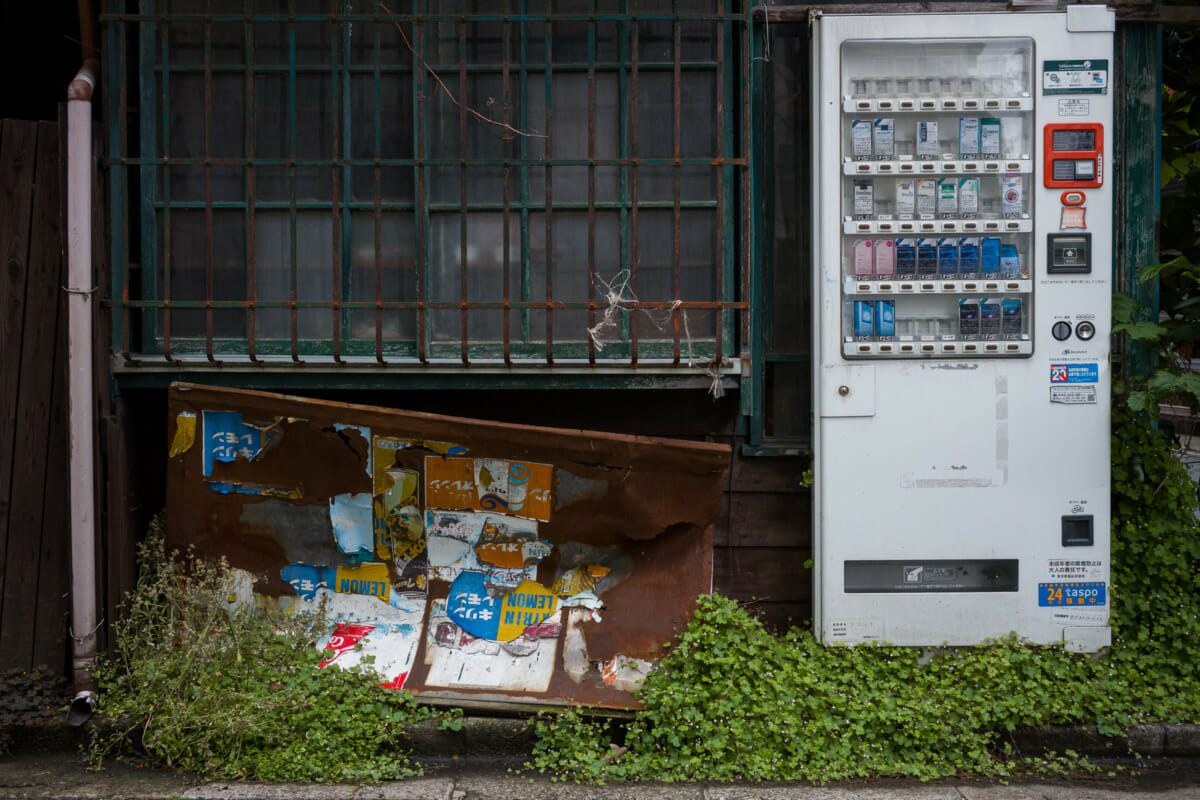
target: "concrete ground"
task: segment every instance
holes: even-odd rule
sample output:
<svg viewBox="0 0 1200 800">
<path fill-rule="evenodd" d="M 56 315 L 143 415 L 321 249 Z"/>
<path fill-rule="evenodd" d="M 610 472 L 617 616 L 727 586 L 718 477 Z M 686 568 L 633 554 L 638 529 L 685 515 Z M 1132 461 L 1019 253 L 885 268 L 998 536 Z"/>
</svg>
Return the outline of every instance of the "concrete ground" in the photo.
<svg viewBox="0 0 1200 800">
<path fill-rule="evenodd" d="M 1085 775 L 1068 778 L 1014 780 L 1006 785 L 993 780 L 962 778 L 926 783 L 913 780 L 870 780 L 818 785 L 800 783 L 702 782 L 669 784 L 652 782 L 586 786 L 557 782 L 550 776 L 522 773 L 520 767 L 528 752 L 522 727 L 510 720 L 475 720 L 458 739 L 415 741 L 425 776 L 380 784 L 270 784 L 250 782 L 207 782 L 186 774 L 148 767 L 132 762 L 112 762 L 101 771 L 89 771 L 74 749 L 82 740 L 78 733 L 62 729 L 55 734 L 18 741 L 9 755 L 0 755 L 0 800 L 31 797 L 58 800 L 125 798 L 129 800 L 331 800 L 730 800 L 1186 800 L 1200 800 L 1200 758 L 1104 758 L 1102 777 Z M 1076 743 L 1086 748 L 1086 739 L 1081 735 Z M 1117 770 L 1116 777 L 1107 777 L 1108 768 Z"/>
</svg>

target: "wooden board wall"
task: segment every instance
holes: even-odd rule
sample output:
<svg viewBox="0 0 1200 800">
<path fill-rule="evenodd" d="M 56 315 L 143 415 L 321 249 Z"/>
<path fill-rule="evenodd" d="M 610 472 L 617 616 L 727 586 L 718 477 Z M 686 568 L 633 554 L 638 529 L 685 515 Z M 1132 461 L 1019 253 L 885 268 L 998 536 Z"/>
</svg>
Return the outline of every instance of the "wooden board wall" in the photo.
<svg viewBox="0 0 1200 800">
<path fill-rule="evenodd" d="M 68 566 L 67 504 L 70 481 L 66 462 L 65 317 L 61 205 L 60 127 L 55 123 L 6 120 L 0 123 L 0 296 L 0 566 L 0 669 L 28 669 L 41 664 L 66 670 Z"/>
</svg>

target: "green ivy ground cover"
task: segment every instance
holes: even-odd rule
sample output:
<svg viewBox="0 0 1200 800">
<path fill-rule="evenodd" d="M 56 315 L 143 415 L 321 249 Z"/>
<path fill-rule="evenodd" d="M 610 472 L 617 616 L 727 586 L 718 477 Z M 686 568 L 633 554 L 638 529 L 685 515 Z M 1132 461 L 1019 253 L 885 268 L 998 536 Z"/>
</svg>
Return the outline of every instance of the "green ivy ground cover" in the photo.
<svg viewBox="0 0 1200 800">
<path fill-rule="evenodd" d="M 626 728 L 573 711 L 537 720 L 538 741 L 529 767 L 565 779 L 593 782 L 626 779 L 699 780 L 830 780 L 885 776 L 931 778 L 971 773 L 1003 777 L 1022 770 L 1087 768 L 1076 756 L 1030 759 L 1015 751 L 1007 734 L 1019 727 L 1058 724 L 1097 725 L 1102 733 L 1116 736 L 1129 725 L 1150 721 L 1191 722 L 1200 719 L 1200 685 L 1195 666 L 1195 649 L 1200 643 L 1200 527 L 1196 521 L 1197 489 L 1180 464 L 1178 451 L 1144 417 L 1117 410 L 1113 438 L 1112 607 L 1114 646 L 1101 657 L 1065 653 L 1061 647 L 1031 646 L 1010 638 L 980 648 L 948 648 L 932 652 L 892 647 L 822 647 L 806 629 L 775 636 L 736 602 L 716 595 L 703 597 L 692 622 L 647 680 L 639 696 L 645 707 Z"/>
</svg>

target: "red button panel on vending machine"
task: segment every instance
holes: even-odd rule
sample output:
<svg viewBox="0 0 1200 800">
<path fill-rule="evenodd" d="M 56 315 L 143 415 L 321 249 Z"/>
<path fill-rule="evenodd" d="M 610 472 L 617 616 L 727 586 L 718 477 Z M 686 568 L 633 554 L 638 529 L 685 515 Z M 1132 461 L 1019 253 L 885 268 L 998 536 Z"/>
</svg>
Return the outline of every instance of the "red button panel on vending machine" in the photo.
<svg viewBox="0 0 1200 800">
<path fill-rule="evenodd" d="M 1044 185 L 1050 188 L 1099 188 L 1103 182 L 1103 126 L 1099 123 L 1055 123 L 1046 125 L 1044 129 Z"/>
</svg>

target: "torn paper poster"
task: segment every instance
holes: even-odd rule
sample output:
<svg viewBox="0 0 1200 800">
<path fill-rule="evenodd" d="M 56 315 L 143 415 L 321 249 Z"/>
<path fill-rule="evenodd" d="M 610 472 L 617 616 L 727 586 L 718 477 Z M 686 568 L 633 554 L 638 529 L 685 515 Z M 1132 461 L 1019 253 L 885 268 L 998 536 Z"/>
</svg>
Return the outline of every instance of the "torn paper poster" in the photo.
<svg viewBox="0 0 1200 800">
<path fill-rule="evenodd" d="M 369 427 L 358 425 L 352 425 L 340 423 L 335 423 L 333 427 L 335 432 L 344 437 L 348 433 L 352 432 L 358 434 L 367 445 L 366 462 L 364 466 L 365 471 L 368 477 L 372 477 L 373 473 L 372 469 L 373 455 L 370 445 L 372 439 Z M 357 450 L 352 443 L 351 448 Z"/>
<path fill-rule="evenodd" d="M 523 642 L 513 647 L 526 655 L 515 655 L 503 646 L 508 643 L 487 642 L 471 638 L 447 617 L 445 600 L 435 600 L 431 605 L 424 661 L 428 668 L 424 684 L 431 687 L 495 689 L 507 692 L 544 692 L 548 690 L 557 655 L 558 637 L 531 640 L 532 650 Z M 439 630 L 444 643 L 439 645 L 437 641 Z"/>
<path fill-rule="evenodd" d="M 330 519 L 339 550 L 352 557 L 372 558 L 374 554 L 374 521 L 371 495 L 365 493 L 353 494 L 334 495 L 329 501 Z"/>
<path fill-rule="evenodd" d="M 475 458 L 472 466 L 476 495 L 475 508 L 509 514 L 546 521 L 550 520 L 552 465 L 494 459 Z"/>
<path fill-rule="evenodd" d="M 586 608 L 594 611 L 603 607 L 603 602 L 599 599 L 595 593 L 590 590 L 585 590 L 560 601 L 561 608 Z"/>
<path fill-rule="evenodd" d="M 542 586 L 531 581 L 522 581 L 517 587 L 497 598 L 489 595 L 485 583 L 485 576 L 479 572 L 463 572 L 451 585 L 447 599 L 447 615 L 469 633 L 480 638 L 501 641 L 509 641 L 522 635 L 527 626 L 540 624 L 554 615 L 558 606 L 557 598 Z"/>
<path fill-rule="evenodd" d="M 196 414 L 192 412 L 181 412 L 176 417 L 176 427 L 168 457 L 173 458 L 188 451 L 194 445 L 196 426 Z"/>
<path fill-rule="evenodd" d="M 485 536 L 475 548 L 476 555 L 485 564 L 506 569 L 520 569 L 537 563 L 552 552 L 552 546 L 544 540 L 512 540 L 508 541 L 486 540 L 486 525 Z"/>
<path fill-rule="evenodd" d="M 386 624 L 352 623 L 339 622 L 335 624 L 330 636 L 323 642 L 318 644 L 319 649 L 331 651 L 318 666 L 323 668 L 335 663 L 343 667 L 361 665 L 380 676 L 387 688 L 402 688 L 414 661 L 418 636 L 410 626 L 405 630 L 399 630 Z"/>
<path fill-rule="evenodd" d="M 223 494 L 233 493 L 287 499 L 302 499 L 302 494 L 300 490 L 295 488 L 287 488 L 234 481 L 215 481 L 209 480 L 205 482 L 208 487 L 214 491 Z"/>
<path fill-rule="evenodd" d="M 601 673 L 604 684 L 619 690 L 632 693 L 640 689 L 645 678 L 654 667 L 653 662 L 647 660 L 632 658 L 619 654 L 613 658 L 601 664 Z"/>
<path fill-rule="evenodd" d="M 475 507 L 476 499 L 475 482 L 472 470 L 472 460 L 468 458 L 444 458 L 429 456 L 424 459 L 425 499 L 425 509 L 470 510 Z"/>
<path fill-rule="evenodd" d="M 292 586 L 298 596 L 306 600 L 314 598 L 318 589 L 324 587 L 335 593 L 368 595 L 378 598 L 386 603 L 390 600 L 391 593 L 390 578 L 387 565 L 380 563 L 366 563 L 353 567 L 329 567 L 298 563 L 286 565 L 281 571 L 281 578 Z"/>
<path fill-rule="evenodd" d="M 537 522 L 513 517 L 500 517 L 471 512 L 426 511 L 426 542 L 430 567 L 429 578 L 452 581 L 465 571 L 483 572 L 488 584 L 512 589 L 522 581 L 536 579 L 537 562 L 553 551 L 549 544 L 537 538 Z M 515 545 L 515 555 L 502 557 L 503 549 Z M 485 556 L 502 560 L 503 564 L 486 561 Z"/>
<path fill-rule="evenodd" d="M 399 469 L 389 469 L 384 471 L 388 487 L 385 491 L 377 495 L 374 501 L 374 529 L 376 558 L 404 560 L 418 557 L 425 549 L 423 517 L 418 508 L 419 475 L 415 470 Z"/>
<path fill-rule="evenodd" d="M 576 684 L 580 683 L 592 667 L 587 653 L 586 642 L 583 631 L 583 624 L 588 618 L 586 611 L 575 609 L 567 609 L 563 612 L 566 616 L 566 632 L 563 650 L 563 669 Z"/>
<path fill-rule="evenodd" d="M 561 595 L 575 595 L 581 592 L 592 590 L 601 580 L 611 572 L 609 568 L 593 564 L 576 566 L 558 578 L 553 587 L 555 593 Z"/>
<path fill-rule="evenodd" d="M 213 466 L 216 461 L 231 462 L 238 459 L 251 460 L 258 456 L 266 444 L 270 443 L 270 435 L 263 429 L 244 423 L 242 413 L 231 411 L 204 411 L 202 416 L 204 444 L 203 449 L 203 476 L 208 477 L 212 475 Z"/>
</svg>

